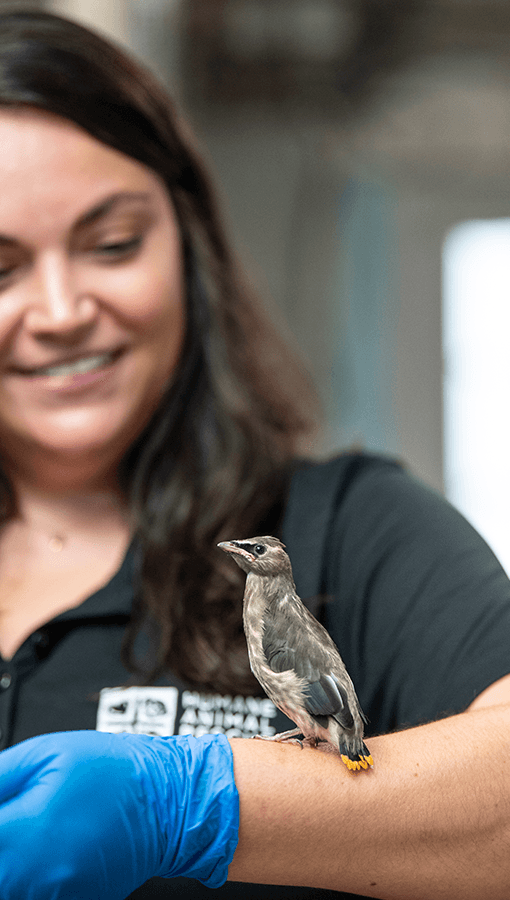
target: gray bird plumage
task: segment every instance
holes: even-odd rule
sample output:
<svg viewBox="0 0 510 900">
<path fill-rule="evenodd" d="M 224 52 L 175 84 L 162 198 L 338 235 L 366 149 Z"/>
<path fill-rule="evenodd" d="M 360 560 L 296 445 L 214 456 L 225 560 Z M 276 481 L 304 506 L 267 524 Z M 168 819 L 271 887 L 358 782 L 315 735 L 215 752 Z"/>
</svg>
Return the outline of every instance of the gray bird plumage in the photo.
<svg viewBox="0 0 510 900">
<path fill-rule="evenodd" d="M 354 687 L 336 646 L 326 630 L 306 608 L 296 593 L 290 561 L 283 544 L 276 537 L 264 536 L 241 540 L 221 542 L 218 546 L 232 557 L 247 575 L 243 608 L 243 621 L 252 671 L 273 703 L 293 721 L 298 727 L 268 739 L 280 741 L 294 739 L 299 735 L 315 743 L 324 739 L 340 751 L 342 760 L 350 770 L 366 769 L 374 764 L 363 738 L 363 716 Z"/>
</svg>

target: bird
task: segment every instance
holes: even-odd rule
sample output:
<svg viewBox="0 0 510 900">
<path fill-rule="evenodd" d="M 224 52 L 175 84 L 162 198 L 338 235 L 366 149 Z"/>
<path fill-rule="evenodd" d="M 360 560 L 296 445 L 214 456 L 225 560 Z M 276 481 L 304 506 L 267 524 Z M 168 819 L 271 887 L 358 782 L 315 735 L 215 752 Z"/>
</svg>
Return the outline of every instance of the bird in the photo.
<svg viewBox="0 0 510 900">
<path fill-rule="evenodd" d="M 227 553 L 247 575 L 243 601 L 243 622 L 251 670 L 274 705 L 296 724 L 295 728 L 277 735 L 256 737 L 277 741 L 305 741 L 315 746 L 325 740 L 338 751 L 342 761 L 351 772 L 373 767 L 373 758 L 363 740 L 365 719 L 355 689 L 338 649 L 327 631 L 308 610 L 296 592 L 290 560 L 283 543 L 277 538 L 269 535 L 240 540 L 222 541 L 216 545 Z"/>
</svg>

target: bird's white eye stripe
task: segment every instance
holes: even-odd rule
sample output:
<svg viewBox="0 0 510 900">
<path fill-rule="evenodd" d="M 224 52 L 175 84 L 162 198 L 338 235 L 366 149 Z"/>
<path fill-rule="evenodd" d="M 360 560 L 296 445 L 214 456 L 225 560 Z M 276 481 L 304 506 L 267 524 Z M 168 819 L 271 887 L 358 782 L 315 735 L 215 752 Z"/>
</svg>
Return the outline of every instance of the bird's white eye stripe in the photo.
<svg viewBox="0 0 510 900">
<path fill-rule="evenodd" d="M 240 549 L 244 550 L 252 555 L 261 556 L 265 553 L 267 549 L 265 545 L 261 544 L 254 544 L 247 542 L 240 542 L 235 545 Z"/>
</svg>

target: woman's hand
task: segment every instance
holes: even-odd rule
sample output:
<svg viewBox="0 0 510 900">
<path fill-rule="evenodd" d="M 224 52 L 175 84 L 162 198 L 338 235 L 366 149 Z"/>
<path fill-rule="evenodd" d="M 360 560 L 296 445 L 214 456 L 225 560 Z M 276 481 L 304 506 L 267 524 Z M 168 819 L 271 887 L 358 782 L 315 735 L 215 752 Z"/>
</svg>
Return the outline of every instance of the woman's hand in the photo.
<svg viewBox="0 0 510 900">
<path fill-rule="evenodd" d="M 3 900 L 92 900 L 121 900 L 152 876 L 170 877 L 187 874 L 214 888 L 224 882 L 237 842 L 239 803 L 233 775 L 232 755 L 228 741 L 222 735 L 165 737 L 80 731 L 40 735 L 0 753 L 0 895 Z"/>
</svg>

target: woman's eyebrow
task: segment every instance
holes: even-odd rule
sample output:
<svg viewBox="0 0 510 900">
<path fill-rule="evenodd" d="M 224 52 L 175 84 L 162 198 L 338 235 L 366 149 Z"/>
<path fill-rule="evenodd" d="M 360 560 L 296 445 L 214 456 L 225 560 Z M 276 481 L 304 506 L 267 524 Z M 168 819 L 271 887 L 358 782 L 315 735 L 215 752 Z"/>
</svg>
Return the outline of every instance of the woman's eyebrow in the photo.
<svg viewBox="0 0 510 900">
<path fill-rule="evenodd" d="M 151 194 L 148 192 L 122 191 L 111 195 L 80 217 L 77 222 L 75 227 L 79 228 L 91 225 L 103 218 L 116 209 L 116 207 L 131 202 L 138 202 L 143 201 L 147 202 L 151 200 Z"/>
</svg>

